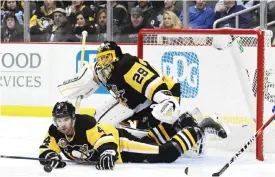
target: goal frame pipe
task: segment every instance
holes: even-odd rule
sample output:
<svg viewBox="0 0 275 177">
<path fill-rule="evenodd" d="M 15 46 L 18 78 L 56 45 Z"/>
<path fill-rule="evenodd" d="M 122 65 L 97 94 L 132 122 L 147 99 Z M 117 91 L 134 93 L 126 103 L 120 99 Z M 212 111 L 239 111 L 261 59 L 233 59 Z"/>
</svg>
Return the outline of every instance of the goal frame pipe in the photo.
<svg viewBox="0 0 275 177">
<path fill-rule="evenodd" d="M 265 57 L 264 53 L 265 47 L 265 37 L 264 39 L 265 32 L 261 30 L 255 29 L 141 29 L 138 34 L 138 39 L 137 56 L 143 60 L 143 55 L 144 49 L 143 51 L 144 44 L 143 42 L 144 34 L 178 34 L 176 33 L 183 34 L 195 34 L 193 35 L 200 34 L 226 34 L 231 35 L 229 34 L 244 35 L 256 35 L 258 39 L 257 46 L 257 83 L 256 106 L 256 131 L 263 125 L 264 107 L 264 65 Z M 256 159 L 263 161 L 264 159 L 263 150 L 263 134 L 256 138 Z"/>
</svg>

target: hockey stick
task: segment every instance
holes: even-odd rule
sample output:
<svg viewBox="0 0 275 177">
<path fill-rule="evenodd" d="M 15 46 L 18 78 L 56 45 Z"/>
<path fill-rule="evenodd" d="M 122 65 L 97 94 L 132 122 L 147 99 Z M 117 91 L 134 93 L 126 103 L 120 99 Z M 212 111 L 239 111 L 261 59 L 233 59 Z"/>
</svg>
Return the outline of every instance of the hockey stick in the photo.
<svg viewBox="0 0 275 177">
<path fill-rule="evenodd" d="M 18 156 L 14 156 L 0 155 L 0 158 L 2 158 L 15 159 L 28 160 L 45 161 L 49 161 L 49 159 L 39 158 L 30 157 Z M 95 161 L 88 162 L 77 160 L 70 160 L 62 159 L 61 161 L 69 163 L 83 164 L 92 165 L 94 165 L 98 163 Z"/>
<path fill-rule="evenodd" d="M 241 36 L 235 36 L 232 34 L 230 35 L 225 35 L 230 37 L 230 40 L 225 47 L 221 48 L 218 48 L 218 46 L 213 45 L 217 42 L 212 42 L 213 47 L 217 49 L 218 50 L 225 50 L 229 49 L 229 51 L 232 57 L 234 64 L 238 69 L 237 71 L 238 77 L 241 82 L 241 87 L 244 93 L 245 93 L 244 96 L 246 103 L 248 106 L 250 117 L 252 117 L 255 123 L 256 121 L 256 114 L 255 110 L 256 110 L 255 104 L 253 104 L 255 101 L 253 96 L 252 95 L 254 94 L 252 88 L 251 90 L 252 85 L 250 82 L 249 73 L 247 69 L 247 67 L 245 67 L 244 60 L 241 54 L 242 52 L 243 54 L 244 48 L 242 42 Z M 216 41 L 219 41 L 217 37 Z M 213 41 L 214 41 L 214 37 L 213 36 Z"/>
<path fill-rule="evenodd" d="M 87 31 L 83 31 L 82 34 L 82 45 L 81 56 L 80 63 L 80 67 L 81 69 L 84 65 L 84 60 L 85 48 L 87 33 Z M 80 112 L 80 105 L 81 101 L 83 98 L 82 94 L 81 96 L 78 96 L 76 100 L 75 105 L 76 111 L 75 111 L 78 115 Z"/>
<path fill-rule="evenodd" d="M 46 161 L 51 161 L 50 159 L 40 158 L 27 157 L 19 156 L 14 156 L 0 155 L 0 158 L 17 159 L 25 160 L 29 160 Z M 71 163 L 82 164 L 91 165 L 95 165 L 98 163 L 95 161 L 88 162 L 77 160 L 66 160 L 62 159 L 59 161 L 64 162 Z M 45 164 L 44 167 L 44 171 L 48 173 L 50 173 L 53 169 L 53 167 L 49 164 Z"/>
<path fill-rule="evenodd" d="M 212 174 L 212 177 L 218 177 L 222 175 L 239 156 L 252 144 L 259 135 L 263 133 L 264 129 L 275 119 L 275 114 L 273 114 L 267 122 L 256 132 L 242 148 L 231 158 L 229 162 L 228 162 L 217 172 Z M 186 175 L 191 174 L 193 173 L 191 172 L 189 172 L 189 167 L 186 167 L 185 172 Z"/>
</svg>

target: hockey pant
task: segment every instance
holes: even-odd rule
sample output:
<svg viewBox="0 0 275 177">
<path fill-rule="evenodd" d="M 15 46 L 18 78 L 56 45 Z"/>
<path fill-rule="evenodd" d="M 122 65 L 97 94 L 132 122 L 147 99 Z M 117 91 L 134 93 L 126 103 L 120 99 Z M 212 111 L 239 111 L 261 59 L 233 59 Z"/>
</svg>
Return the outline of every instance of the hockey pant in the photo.
<svg viewBox="0 0 275 177">
<path fill-rule="evenodd" d="M 175 161 L 181 154 L 180 153 L 170 141 L 168 144 L 168 142 L 164 145 L 160 146 L 152 143 L 145 143 L 140 139 L 134 136 L 125 130 L 123 129 L 119 129 L 121 158 L 123 162 L 140 163 L 146 162 L 151 163 L 162 163 L 167 162 L 167 163 Z"/>
<path fill-rule="evenodd" d="M 155 143 L 144 143 L 144 140 L 141 139 L 134 136 L 125 130 L 123 129 L 118 129 L 119 131 L 120 142 L 119 146 L 121 157 L 123 162 L 142 163 L 142 162 L 155 163 L 167 163 L 174 162 L 177 158 L 181 156 L 181 154 L 189 150 L 192 146 L 196 144 L 199 139 L 200 139 L 201 135 L 198 135 L 194 128 L 188 128 L 190 129 L 185 129 L 179 132 L 171 138 L 171 140 L 164 143 L 165 144 L 158 145 Z"/>
</svg>

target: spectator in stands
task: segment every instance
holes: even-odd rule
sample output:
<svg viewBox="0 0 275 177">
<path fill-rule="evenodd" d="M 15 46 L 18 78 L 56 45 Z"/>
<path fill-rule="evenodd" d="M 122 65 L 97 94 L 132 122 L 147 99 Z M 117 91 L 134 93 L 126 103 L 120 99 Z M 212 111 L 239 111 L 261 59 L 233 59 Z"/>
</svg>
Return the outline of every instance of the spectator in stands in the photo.
<svg viewBox="0 0 275 177">
<path fill-rule="evenodd" d="M 218 0 L 218 1 L 215 6 L 215 11 L 214 9 L 215 13 L 217 11 L 225 10 L 226 8 L 224 5 L 224 0 Z M 235 0 L 236 4 L 239 5 L 244 5 L 244 1 L 246 4 L 246 0 Z M 248 6 L 252 5 L 249 3 L 245 6 L 243 7 L 248 8 L 246 6 L 250 7 Z M 255 1 L 253 0 L 248 0 L 251 1 Z"/>
<path fill-rule="evenodd" d="M 259 13 L 260 15 L 259 11 L 260 9 L 258 8 L 256 9 L 255 9 L 251 11 L 248 12 L 249 18 L 251 19 L 250 23 L 250 27 L 253 28 L 257 27 L 258 25 L 259 27 Z M 243 4 L 245 8 L 249 8 L 260 3 L 260 1 L 252 0 L 244 0 L 243 3 Z"/>
<path fill-rule="evenodd" d="M 270 2 L 267 6 L 267 21 L 268 23 L 274 21 L 275 21 L 275 1 Z M 273 43 L 271 44 L 275 45 L 275 24 L 268 26 L 268 30 L 271 30 L 273 33 L 273 37 L 272 35 L 271 41 L 273 41 Z"/>
<path fill-rule="evenodd" d="M 15 15 L 19 24 L 23 24 L 24 18 L 23 8 L 22 7 L 20 2 L 19 1 L 11 0 L 7 0 L 3 2 L 3 9 L 1 9 L 1 19 L 5 20 L 5 15 L 8 13 L 13 12 Z M 1 24 L 3 24 L 6 22 L 2 21 Z"/>
<path fill-rule="evenodd" d="M 77 23 L 75 25 L 73 33 L 81 42 L 82 38 L 82 33 L 84 30 L 88 32 L 87 39 L 85 39 L 89 42 L 95 42 L 97 41 L 96 32 L 96 28 L 94 24 L 95 23 L 92 23 L 87 19 L 84 17 L 83 11 L 82 13 L 81 11 L 76 13 L 76 18 Z"/>
<path fill-rule="evenodd" d="M 178 10 L 178 8 L 177 10 L 175 6 L 176 2 L 175 0 L 164 0 L 164 11 L 171 11 L 175 13 L 177 17 L 179 17 L 181 13 L 182 12 Z"/>
<path fill-rule="evenodd" d="M 127 8 L 128 4 L 127 1 L 112 1 L 113 13 L 113 18 L 114 32 L 115 34 L 119 32 L 122 27 L 129 23 L 128 11 Z M 105 9 L 107 8 L 106 3 L 106 1 L 96 1 L 95 4 L 98 8 L 99 9 Z M 97 15 L 99 12 L 98 10 L 98 12 Z M 106 13 L 107 15 L 107 12 Z"/>
<path fill-rule="evenodd" d="M 211 29 L 213 25 L 215 17 L 215 13 L 213 9 L 205 5 L 207 4 L 206 0 L 196 0 L 196 4 L 193 6 L 189 7 L 189 28 L 196 29 Z M 183 11 L 182 14 L 180 16 L 180 20 L 183 21 Z"/>
<path fill-rule="evenodd" d="M 119 30 L 119 31 L 114 31 L 114 33 L 120 32 L 119 27 L 120 28 L 121 28 L 125 25 L 128 24 L 128 15 L 127 8 L 121 3 L 119 3 L 115 1 L 113 1 L 113 25 L 116 26 L 116 30 Z"/>
<path fill-rule="evenodd" d="M 1 42 L 19 42 L 23 41 L 23 25 L 19 24 L 18 20 L 15 14 L 16 13 L 10 12 L 5 15 L 5 23 L 4 23 L 2 28 L 1 29 Z"/>
<path fill-rule="evenodd" d="M 45 41 L 45 31 L 48 26 L 53 24 L 54 23 L 53 18 L 54 20 L 53 13 L 56 8 L 56 1 L 52 0 L 44 0 L 43 5 L 40 7 L 38 6 L 31 18 L 30 21 L 30 27 L 31 41 L 36 41 L 40 42 L 41 41 Z"/>
<path fill-rule="evenodd" d="M 271 2 L 267 5 L 267 22 L 275 21 L 275 1 L 273 1 Z"/>
<path fill-rule="evenodd" d="M 69 17 L 68 19 L 71 24 L 76 24 L 76 14 L 77 12 L 81 12 L 82 11 L 86 19 L 87 19 L 91 22 L 94 22 L 95 18 L 95 13 L 89 6 L 85 6 L 84 3 L 84 1 L 78 0 L 72 0 L 71 6 L 70 6 L 66 8 L 67 14 Z"/>
<path fill-rule="evenodd" d="M 180 11 L 175 7 L 176 3 L 176 1 L 174 0 L 164 0 L 163 3 L 163 8 L 161 9 L 159 8 L 155 9 L 154 7 L 154 11 L 156 11 L 152 14 L 150 20 L 149 18 L 149 22 L 153 27 L 158 28 L 159 28 L 161 22 L 163 17 L 163 13 L 166 11 L 171 11 L 175 13 L 177 17 L 179 17 L 181 12 L 182 11 Z"/>
<path fill-rule="evenodd" d="M 66 16 L 66 12 L 64 9 L 60 8 L 56 8 L 53 14 L 54 18 L 54 24 L 48 26 L 46 30 L 46 40 L 49 42 L 67 42 L 74 41 L 75 37 L 73 35 L 73 28 L 71 24 L 70 23 L 69 24 Z"/>
<path fill-rule="evenodd" d="M 216 13 L 215 18 L 215 20 L 222 18 L 237 12 L 244 10 L 246 8 L 242 5 L 237 5 L 235 0 L 224 0 L 224 8 L 219 8 Z M 239 28 L 241 28 L 245 29 L 250 28 L 250 19 L 248 13 L 245 13 L 239 16 Z M 230 28 L 236 28 L 235 21 L 235 17 L 234 17 L 227 20 L 221 22 L 217 24 L 217 28 L 229 27 Z"/>
<path fill-rule="evenodd" d="M 140 29 L 145 28 L 151 28 L 153 27 L 144 21 L 144 17 L 143 13 L 141 9 L 137 7 L 136 7 L 132 9 L 130 14 L 131 16 L 131 24 L 128 25 L 123 28 L 120 35 L 119 41 L 122 42 L 137 42 L 137 36 Z"/>
<path fill-rule="evenodd" d="M 98 41 L 102 42 L 107 40 L 106 28 L 107 22 L 107 9 L 104 8 L 100 10 L 99 11 L 97 14 L 96 21 L 97 25 Z"/>
<path fill-rule="evenodd" d="M 151 3 L 147 0 L 138 0 L 138 5 L 136 7 L 141 9 L 143 13 L 143 19 L 144 19 L 143 21 L 148 23 L 152 25 L 150 26 L 158 27 L 159 23 L 156 22 L 160 21 L 161 17 L 160 16 L 158 21 L 157 17 L 158 15 L 156 9 L 154 9 Z"/>
<path fill-rule="evenodd" d="M 181 21 L 179 19 L 174 12 L 170 11 L 165 11 L 163 15 L 163 18 L 160 25 L 160 28 L 164 29 L 168 29 L 170 28 L 175 29 L 179 29 L 183 28 Z"/>
</svg>

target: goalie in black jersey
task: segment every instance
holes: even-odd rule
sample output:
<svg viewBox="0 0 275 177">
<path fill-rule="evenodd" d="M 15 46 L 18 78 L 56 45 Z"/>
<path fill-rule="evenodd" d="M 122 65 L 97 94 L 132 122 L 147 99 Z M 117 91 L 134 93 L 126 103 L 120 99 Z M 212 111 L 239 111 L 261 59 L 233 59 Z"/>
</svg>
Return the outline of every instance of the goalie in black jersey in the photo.
<svg viewBox="0 0 275 177">
<path fill-rule="evenodd" d="M 117 99 L 120 103 L 134 112 L 134 114 L 126 119 L 122 116 L 120 118 L 120 112 L 116 112 L 117 114 L 112 117 L 109 122 L 115 125 L 119 122 L 126 122 L 130 120 L 138 120 L 137 129 L 149 129 L 148 133 L 143 138 L 144 142 L 153 141 L 159 144 L 164 144 L 174 136 L 177 132 L 185 127 L 199 126 L 193 117 L 188 112 L 181 115 L 179 103 L 180 101 L 180 85 L 167 76 L 160 73 L 153 68 L 148 62 L 129 54 L 123 54 L 120 47 L 114 42 L 110 41 L 106 41 L 99 46 L 94 67 L 88 66 L 78 73 L 78 76 L 73 79 L 68 80 L 59 86 L 59 89 L 64 96 L 71 98 L 75 98 L 79 96 L 87 97 L 101 84 L 105 86 L 112 96 Z M 216 134 L 222 138 L 226 138 L 227 136 L 226 132 L 221 125 L 209 118 L 200 123 L 206 125 L 205 129 Z M 100 114 L 98 110 L 96 114 Z"/>
<path fill-rule="evenodd" d="M 93 116 L 85 115 L 75 114 L 75 107 L 68 101 L 56 103 L 53 109 L 52 114 L 54 122 L 49 128 L 48 132 L 43 142 L 40 147 L 40 153 L 39 158 L 47 159 L 47 161 L 39 161 L 43 165 L 49 165 L 53 168 L 62 168 L 66 166 L 66 162 L 62 161 L 60 153 L 62 153 L 68 159 L 80 161 L 97 161 L 96 169 L 105 170 L 113 169 L 116 163 L 122 163 L 126 162 L 139 163 L 145 162 L 150 163 L 170 163 L 175 161 L 182 154 L 189 150 L 193 146 L 204 136 L 204 132 L 202 128 L 198 126 L 184 128 L 178 132 L 162 145 L 150 144 L 143 143 L 141 140 L 123 129 L 116 128 L 111 124 L 103 124 L 97 123 Z"/>
</svg>

